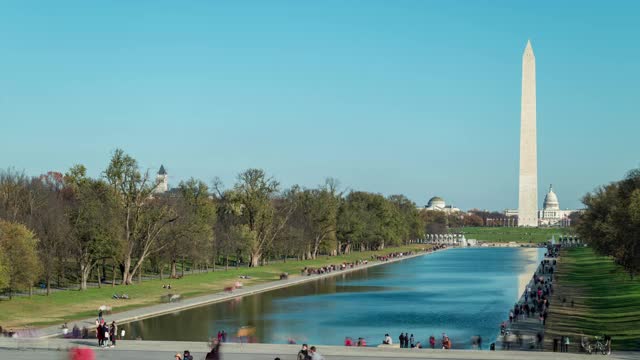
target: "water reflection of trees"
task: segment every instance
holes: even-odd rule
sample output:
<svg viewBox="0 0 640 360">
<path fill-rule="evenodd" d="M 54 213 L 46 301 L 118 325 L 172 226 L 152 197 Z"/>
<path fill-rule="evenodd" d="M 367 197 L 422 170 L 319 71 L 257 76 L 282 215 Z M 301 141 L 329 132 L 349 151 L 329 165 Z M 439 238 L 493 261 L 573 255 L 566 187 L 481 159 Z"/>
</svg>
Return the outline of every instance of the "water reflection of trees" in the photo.
<svg viewBox="0 0 640 360">
<path fill-rule="evenodd" d="M 127 332 L 127 338 L 131 339 L 139 336 L 143 339 L 154 340 L 205 341 L 222 329 L 227 331 L 230 337 L 234 337 L 237 329 L 243 326 L 255 326 L 257 341 L 268 342 L 286 342 L 288 336 L 293 336 L 303 328 L 305 322 L 311 320 L 305 318 L 305 311 L 309 305 L 302 299 L 312 296 L 385 290 L 383 286 L 369 286 L 356 282 L 384 278 L 385 273 L 376 269 L 364 269 L 359 271 L 341 274 L 298 285 L 252 295 L 239 297 L 232 300 L 186 310 L 171 314 L 146 319 L 123 326 Z M 336 306 L 332 303 L 324 302 L 323 306 Z"/>
</svg>

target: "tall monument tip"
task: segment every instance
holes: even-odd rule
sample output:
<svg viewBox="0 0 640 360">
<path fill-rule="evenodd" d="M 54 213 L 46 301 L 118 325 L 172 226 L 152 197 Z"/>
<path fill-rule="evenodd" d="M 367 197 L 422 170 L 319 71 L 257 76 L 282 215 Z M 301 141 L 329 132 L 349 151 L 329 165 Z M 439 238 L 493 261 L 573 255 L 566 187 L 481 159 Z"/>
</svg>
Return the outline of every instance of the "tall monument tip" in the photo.
<svg viewBox="0 0 640 360">
<path fill-rule="evenodd" d="M 532 47 L 531 42 L 532 41 L 528 40 L 524 51 L 524 55 L 531 54 L 533 54 L 533 50 Z"/>
</svg>

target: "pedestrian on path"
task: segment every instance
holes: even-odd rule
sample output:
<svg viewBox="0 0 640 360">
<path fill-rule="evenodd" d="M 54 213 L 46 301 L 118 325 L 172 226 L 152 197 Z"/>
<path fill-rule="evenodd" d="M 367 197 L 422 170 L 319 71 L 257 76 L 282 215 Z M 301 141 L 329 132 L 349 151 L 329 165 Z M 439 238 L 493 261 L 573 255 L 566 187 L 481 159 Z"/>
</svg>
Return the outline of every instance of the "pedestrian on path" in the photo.
<svg viewBox="0 0 640 360">
<path fill-rule="evenodd" d="M 101 325 L 98 325 L 96 329 L 96 334 L 98 341 L 98 346 L 101 347 L 103 346 L 103 338 L 104 334 L 103 334 Z"/>
<path fill-rule="evenodd" d="M 307 344 L 303 344 L 301 349 L 298 353 L 297 356 L 297 360 L 309 360 L 311 359 L 311 355 L 309 353 Z"/>
<path fill-rule="evenodd" d="M 113 347 L 117 346 L 116 345 L 117 330 L 117 326 L 115 321 L 112 321 L 112 323 L 109 329 L 109 334 L 112 346 Z"/>
<path fill-rule="evenodd" d="M 206 354 L 205 360 L 220 360 L 220 342 L 216 339 L 210 352 Z"/>
<path fill-rule="evenodd" d="M 311 356 L 311 360 L 325 360 L 325 359 L 317 350 L 315 346 L 313 346 L 310 348 Z"/>
</svg>

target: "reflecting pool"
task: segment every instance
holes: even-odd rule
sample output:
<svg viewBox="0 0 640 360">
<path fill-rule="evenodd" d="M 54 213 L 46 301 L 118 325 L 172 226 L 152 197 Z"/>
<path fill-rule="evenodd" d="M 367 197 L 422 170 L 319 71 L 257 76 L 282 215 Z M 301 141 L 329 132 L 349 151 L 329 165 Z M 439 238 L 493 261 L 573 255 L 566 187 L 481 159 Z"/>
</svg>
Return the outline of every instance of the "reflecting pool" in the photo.
<svg viewBox="0 0 640 360">
<path fill-rule="evenodd" d="M 303 284 L 147 319 L 123 325 L 129 339 L 140 337 L 145 340 L 203 341 L 224 328 L 231 336 L 242 326 L 254 326 L 257 341 L 267 343 L 286 343 L 290 338 L 299 343 L 341 345 L 346 337 L 364 337 L 369 345 L 378 345 L 388 332 L 396 343 L 400 332 L 408 332 L 424 345 L 428 344 L 427 338 L 433 334 L 438 340 L 444 331 L 452 340 L 454 348 L 469 348 L 471 336 L 481 335 L 485 349 L 494 340 L 500 324 L 521 293 L 543 255 L 543 249 L 515 248 L 470 248 L 449 250 L 326 278 Z"/>
</svg>

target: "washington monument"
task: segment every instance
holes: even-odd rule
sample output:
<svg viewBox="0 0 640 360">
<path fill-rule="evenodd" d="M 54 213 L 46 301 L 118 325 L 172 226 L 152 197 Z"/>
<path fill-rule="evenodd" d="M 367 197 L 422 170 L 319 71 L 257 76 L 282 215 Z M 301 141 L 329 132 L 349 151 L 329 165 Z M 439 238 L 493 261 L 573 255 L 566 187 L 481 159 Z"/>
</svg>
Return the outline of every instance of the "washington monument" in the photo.
<svg viewBox="0 0 640 360">
<path fill-rule="evenodd" d="M 530 41 L 528 41 L 523 55 L 522 68 L 521 124 L 520 143 L 519 199 L 518 212 L 518 225 L 523 226 L 538 227 L 537 174 L 537 145 L 536 122 L 536 80 L 535 57 Z"/>
</svg>

